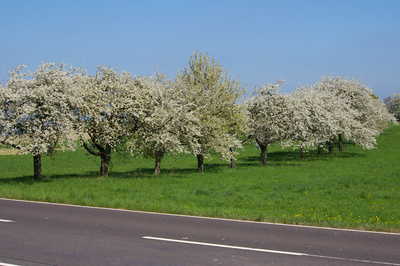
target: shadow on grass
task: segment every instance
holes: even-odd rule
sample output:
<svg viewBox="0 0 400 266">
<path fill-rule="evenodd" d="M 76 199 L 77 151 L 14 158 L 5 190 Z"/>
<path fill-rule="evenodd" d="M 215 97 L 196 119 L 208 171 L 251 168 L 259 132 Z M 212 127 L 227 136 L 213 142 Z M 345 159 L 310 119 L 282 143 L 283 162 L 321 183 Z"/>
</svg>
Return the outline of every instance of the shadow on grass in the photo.
<svg viewBox="0 0 400 266">
<path fill-rule="evenodd" d="M 326 161 L 331 160 L 334 158 L 344 158 L 365 157 L 366 155 L 358 152 L 344 151 L 343 152 L 335 151 L 331 154 L 324 152 L 322 156 L 318 156 L 316 150 L 312 150 L 305 153 L 305 160 L 302 162 L 301 157 L 300 150 L 287 151 L 283 150 L 284 151 L 277 151 L 269 152 L 267 156 L 267 165 L 271 164 L 275 166 L 284 165 L 292 165 L 296 166 L 304 164 L 304 162 L 322 161 Z M 250 165 L 256 166 L 260 164 L 260 155 L 252 155 L 250 156 L 244 156 L 240 158 L 240 161 L 243 161 Z M 238 164 L 244 164 L 239 162 Z"/>
<path fill-rule="evenodd" d="M 154 175 L 154 168 L 147 168 L 143 167 L 141 168 L 136 168 L 135 170 L 122 172 L 111 171 L 109 174 L 109 177 L 114 178 L 152 178 L 157 177 L 172 176 L 177 178 L 182 177 L 186 177 L 189 175 L 204 174 L 200 172 L 195 168 L 171 168 L 167 167 L 165 168 L 161 168 L 161 172 L 160 175 Z M 210 164 L 204 163 L 204 173 L 219 173 L 229 168 L 229 163 L 214 163 Z"/>
<path fill-rule="evenodd" d="M 171 168 L 161 169 L 160 175 L 154 175 L 154 168 L 147 168 L 143 167 L 141 168 L 137 168 L 131 171 L 124 171 L 122 172 L 109 170 L 109 176 L 104 178 L 113 179 L 111 178 L 122 179 L 131 179 L 152 178 L 172 176 L 177 178 L 184 177 L 195 174 L 204 174 L 196 170 L 198 169 L 189 169 Z M 0 185 L 5 184 L 25 184 L 32 185 L 36 183 L 47 183 L 57 179 L 67 179 L 71 178 L 90 179 L 101 179 L 105 177 L 99 177 L 99 172 L 95 171 L 90 171 L 83 174 L 63 174 L 47 175 L 43 175 L 43 180 L 40 182 L 35 181 L 33 177 L 28 175 L 26 176 L 7 178 L 0 178 Z M 210 173 L 217 173 L 223 171 L 223 168 L 229 168 L 229 165 L 225 164 L 215 164 L 210 165 L 205 165 L 205 172 Z"/>
<path fill-rule="evenodd" d="M 300 152 L 292 151 L 275 151 L 273 152 L 269 152 L 267 155 L 267 165 L 269 161 L 270 162 L 275 162 L 273 163 L 282 162 L 289 162 L 298 163 L 301 161 L 300 158 Z M 240 160 L 250 163 L 253 162 L 255 165 L 255 163 L 259 165 L 260 163 L 260 155 L 258 154 L 259 155 L 254 155 L 242 157 Z M 307 154 L 306 157 L 307 159 Z"/>
<path fill-rule="evenodd" d="M 21 176 L 23 177 L 6 178 L 0 179 L 0 184 L 14 184 L 12 183 L 18 184 L 22 183 L 25 184 L 29 184 L 31 185 L 35 183 L 33 176 Z"/>
<path fill-rule="evenodd" d="M 4 178 L 0 179 L 0 185 L 3 184 L 27 184 L 32 185 L 39 182 L 34 180 L 33 176 L 20 176 L 22 177 Z M 45 183 L 50 182 L 54 179 L 73 178 L 92 178 L 96 176 L 92 174 L 81 175 L 75 174 L 66 174 L 64 175 L 45 175 L 43 176 L 43 180 L 41 182 Z"/>
<path fill-rule="evenodd" d="M 273 151 L 268 153 L 267 162 L 267 166 L 260 166 L 260 155 L 256 155 L 253 153 L 249 155 L 244 154 L 240 155 L 236 162 L 237 168 L 254 167 L 299 166 L 304 166 L 306 162 L 319 161 L 324 161 L 331 160 L 335 158 L 344 158 L 365 157 L 365 153 L 346 151 L 346 150 L 342 152 L 336 151 L 332 154 L 326 152 L 320 157 L 317 156 L 317 151 L 313 150 L 306 153 L 306 159 L 301 161 L 300 150 L 282 150 L 280 151 Z M 140 178 L 171 177 L 180 178 L 204 174 L 196 170 L 198 168 L 170 167 L 161 168 L 161 174 L 157 176 L 154 173 L 154 167 L 137 167 L 130 171 L 113 171 L 112 166 L 109 170 L 109 178 L 116 178 L 131 179 Z M 98 171 L 89 171 L 82 174 L 66 174 L 44 175 L 42 183 L 51 182 L 55 179 L 82 178 L 83 179 L 95 179 L 100 178 Z M 230 163 L 225 161 L 217 160 L 205 161 L 204 168 L 205 173 L 217 174 L 225 171 L 230 168 Z M 15 183 L 32 184 L 37 183 L 33 178 L 33 176 L 20 176 L 22 177 L 6 178 L 0 179 L 0 184 L 11 184 Z"/>
</svg>

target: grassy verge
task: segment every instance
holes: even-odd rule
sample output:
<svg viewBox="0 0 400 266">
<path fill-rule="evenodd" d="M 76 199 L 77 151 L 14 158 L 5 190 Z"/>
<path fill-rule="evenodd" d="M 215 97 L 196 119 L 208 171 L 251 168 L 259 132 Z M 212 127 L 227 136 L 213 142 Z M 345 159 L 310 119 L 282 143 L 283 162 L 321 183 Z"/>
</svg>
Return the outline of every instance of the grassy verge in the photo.
<svg viewBox="0 0 400 266">
<path fill-rule="evenodd" d="M 278 147 L 270 147 L 267 167 L 259 167 L 259 152 L 251 144 L 238 156 L 237 169 L 229 169 L 229 163 L 217 159 L 205 162 L 205 173 L 196 172 L 197 161 L 193 155 L 181 155 L 177 158 L 166 157 L 162 163 L 162 173 L 158 176 L 153 176 L 154 161 L 141 158 L 114 156 L 109 178 L 98 178 L 97 174 L 100 166 L 99 158 L 89 155 L 83 150 L 72 152 L 58 152 L 54 159 L 43 157 L 43 171 L 45 178 L 41 183 L 34 182 L 31 177 L 33 172 L 33 158 L 28 155 L 0 155 L 0 197 L 12 198 L 149 211 L 262 221 L 395 232 L 400 232 L 400 127 L 394 126 L 384 132 L 378 139 L 378 148 L 373 150 L 365 150 L 350 144 L 345 145 L 345 151 L 340 153 L 326 154 L 319 159 L 314 151 L 308 153 L 305 161 L 300 161 L 299 151 L 294 151 L 290 149 L 282 150 Z"/>
</svg>

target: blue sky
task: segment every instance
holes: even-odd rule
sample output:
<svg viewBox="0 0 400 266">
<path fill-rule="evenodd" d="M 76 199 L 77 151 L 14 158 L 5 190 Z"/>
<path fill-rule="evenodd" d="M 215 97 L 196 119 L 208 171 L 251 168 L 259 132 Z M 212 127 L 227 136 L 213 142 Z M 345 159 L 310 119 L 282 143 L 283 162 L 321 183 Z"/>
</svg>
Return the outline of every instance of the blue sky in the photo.
<svg viewBox="0 0 400 266">
<path fill-rule="evenodd" d="M 20 64 L 27 64 L 33 69 L 43 62 L 65 62 L 76 67 L 80 65 L 91 73 L 101 64 L 125 70 L 135 75 L 151 75 L 156 67 L 171 79 L 186 66 L 193 51 L 207 53 L 229 71 L 230 75 L 248 86 L 249 94 L 257 84 L 273 83 L 281 77 L 287 81 L 282 91 L 288 93 L 300 85 L 313 84 L 323 76 L 330 74 L 360 79 L 372 88 L 375 94 L 381 99 L 395 93 L 400 93 L 400 0 L 315 0 L 291 1 L 287 0 L 267 1 L 247 0 L 243 1 L 201 0 L 130 1 L 114 0 L 0 0 L 1 11 L 0 22 L 0 81 L 8 81 L 8 72 Z"/>
</svg>

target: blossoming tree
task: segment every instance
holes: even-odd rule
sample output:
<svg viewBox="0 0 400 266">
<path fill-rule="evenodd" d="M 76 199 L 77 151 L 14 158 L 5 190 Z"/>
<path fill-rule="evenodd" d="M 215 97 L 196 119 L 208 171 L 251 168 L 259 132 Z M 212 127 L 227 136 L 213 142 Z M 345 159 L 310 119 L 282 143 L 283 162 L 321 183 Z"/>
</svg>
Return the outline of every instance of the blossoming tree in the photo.
<svg viewBox="0 0 400 266">
<path fill-rule="evenodd" d="M 245 102 L 248 113 L 250 133 L 261 151 L 260 160 L 260 165 L 266 165 L 268 148 L 268 145 L 284 140 L 287 134 L 289 123 L 288 95 L 279 93 L 280 87 L 285 81 L 278 81 L 274 84 L 268 84 L 255 89 L 251 97 Z"/>
<path fill-rule="evenodd" d="M 72 137 L 74 121 L 70 106 L 72 100 L 69 96 L 73 86 L 71 77 L 77 72 L 72 68 L 68 68 L 63 64 L 57 66 L 53 63 L 43 63 L 33 72 L 26 73 L 23 70 L 26 66 L 21 65 L 10 73 L 9 80 L 6 85 L 1 87 L 0 96 L 1 119 L 0 126 L 0 143 L 18 149 L 21 154 L 32 154 L 34 159 L 34 179 L 38 181 L 42 181 L 41 155 L 54 152 L 56 145 L 60 143 L 60 148 L 65 149 L 74 149 L 73 135 Z"/>
<path fill-rule="evenodd" d="M 176 90 L 182 100 L 181 104 L 194 104 L 193 115 L 199 120 L 200 126 L 200 134 L 196 134 L 192 135 L 193 141 L 199 144 L 201 149 L 191 150 L 197 156 L 198 168 L 199 171 L 204 171 L 204 157 L 214 152 L 226 159 L 232 159 L 232 148 L 241 147 L 241 143 L 238 137 L 236 130 L 238 126 L 243 125 L 246 118 L 243 106 L 236 103 L 245 93 L 245 87 L 241 87 L 239 80 L 234 80 L 228 76 L 228 71 L 224 71 L 221 65 L 217 63 L 207 54 L 204 56 L 196 51 L 191 56 L 187 67 L 182 71 L 177 73 L 175 81 Z"/>
<path fill-rule="evenodd" d="M 155 158 L 155 175 L 160 173 L 162 159 L 165 153 L 173 155 L 191 150 L 196 151 L 199 146 L 195 139 L 190 136 L 200 135 L 198 119 L 193 114 L 192 110 L 195 106 L 191 103 L 183 104 L 181 99 L 174 92 L 170 82 L 162 75 L 156 73 L 150 77 L 136 77 L 134 81 L 135 85 L 141 88 L 141 94 L 140 94 L 142 105 L 146 107 L 146 114 L 141 122 L 141 126 L 133 133 L 128 145 L 132 153 L 137 152 L 143 154 L 146 158 Z"/>
<path fill-rule="evenodd" d="M 90 154 L 101 157 L 100 176 L 107 177 L 112 150 L 119 145 L 135 131 L 140 125 L 140 116 L 144 115 L 146 111 L 142 106 L 138 105 L 138 93 L 139 91 L 133 82 L 133 78 L 131 74 L 126 72 L 118 73 L 115 69 L 103 66 L 99 66 L 95 75 L 80 75 L 76 77 L 75 82 L 80 89 L 80 100 L 75 103 L 76 129 L 84 147 Z"/>
<path fill-rule="evenodd" d="M 393 97 L 389 96 L 389 97 L 383 99 L 383 101 L 387 108 L 390 114 L 391 112 L 399 122 L 400 118 L 400 94 L 393 94 Z"/>
<path fill-rule="evenodd" d="M 299 146 L 301 153 L 301 159 L 305 160 L 305 152 L 307 148 L 313 148 L 318 147 L 318 155 L 322 155 L 322 148 L 326 142 L 331 141 L 338 133 L 343 132 L 348 133 L 355 125 L 356 121 L 354 121 L 355 116 L 354 112 L 346 102 L 340 100 L 329 91 L 316 89 L 314 86 L 305 86 L 297 89 L 289 95 L 289 99 L 288 103 L 290 115 L 290 125 L 287 130 L 288 143 L 295 147 Z"/>
<path fill-rule="evenodd" d="M 388 122 L 395 122 L 393 115 L 389 114 L 383 103 L 374 97 L 371 89 L 358 80 L 354 79 L 349 79 L 342 77 L 324 76 L 321 80 L 314 85 L 316 89 L 330 91 L 337 100 L 336 102 L 343 102 L 349 106 L 353 120 L 345 126 L 342 126 L 342 132 L 338 133 L 339 138 L 340 150 L 344 149 L 342 143 L 343 138 L 353 141 L 356 144 L 360 145 L 368 149 L 373 148 L 376 143 L 376 138 L 382 131 L 386 127 Z M 342 121 L 349 122 L 349 117 L 346 118 L 346 113 L 341 112 L 342 117 L 343 115 Z"/>
</svg>

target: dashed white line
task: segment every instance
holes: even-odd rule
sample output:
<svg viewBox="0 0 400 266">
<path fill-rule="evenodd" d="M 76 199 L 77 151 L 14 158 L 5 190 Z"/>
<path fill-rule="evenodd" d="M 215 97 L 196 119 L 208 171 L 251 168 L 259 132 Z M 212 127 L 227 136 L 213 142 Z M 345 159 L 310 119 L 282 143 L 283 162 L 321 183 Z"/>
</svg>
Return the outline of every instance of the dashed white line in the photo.
<svg viewBox="0 0 400 266">
<path fill-rule="evenodd" d="M 18 266 L 20 265 L 6 263 L 0 262 L 0 266 Z"/>
<path fill-rule="evenodd" d="M 275 250 L 264 249 L 245 247 L 235 246 L 229 245 L 217 244 L 202 242 L 191 241 L 174 239 L 160 238 L 158 237 L 144 236 L 141 238 L 145 239 L 161 241 L 187 244 L 196 245 L 215 247 L 233 249 L 260 252 L 279 254 L 285 255 L 298 256 L 304 256 L 320 258 L 338 260 L 342 260 L 355 262 L 359 262 L 375 264 L 388 265 L 395 265 L 400 266 L 400 264 L 395 263 L 383 262 L 364 260 L 360 259 L 356 259 L 337 257 L 318 255 L 303 253 L 292 252 Z"/>
<path fill-rule="evenodd" d="M 0 222 L 3 222 L 10 223 L 15 221 L 10 220 L 0 219 Z M 0 263 L 0 265 L 1 265 L 1 264 Z"/>
<path fill-rule="evenodd" d="M 196 245 L 200 245 L 207 246 L 224 248 L 235 249 L 245 250 L 262 252 L 273 253 L 289 255 L 300 256 L 304 256 L 308 254 L 302 253 L 289 252 L 283 251 L 272 250 L 253 248 L 236 246 L 217 244 L 216 244 L 201 242 L 190 241 L 182 240 L 171 239 L 161 238 L 155 237 L 145 236 L 142 238 L 147 239 L 163 241 L 181 243 Z"/>
</svg>

